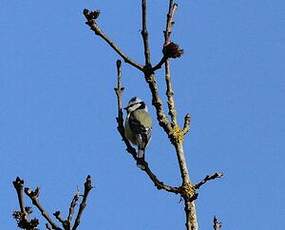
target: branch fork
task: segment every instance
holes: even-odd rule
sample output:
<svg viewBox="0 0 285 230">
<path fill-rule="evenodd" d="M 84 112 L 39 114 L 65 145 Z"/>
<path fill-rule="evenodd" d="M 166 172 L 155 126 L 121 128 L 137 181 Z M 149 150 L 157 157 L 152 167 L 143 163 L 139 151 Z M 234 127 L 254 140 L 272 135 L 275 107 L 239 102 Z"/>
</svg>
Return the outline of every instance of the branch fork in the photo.
<svg viewBox="0 0 285 230">
<path fill-rule="evenodd" d="M 68 217 L 66 219 L 62 218 L 60 210 L 55 212 L 54 211 L 53 215 L 62 227 L 61 227 L 55 222 L 51 218 L 48 213 L 43 207 L 39 201 L 40 191 L 39 187 L 33 190 L 28 187 L 24 188 L 24 181 L 18 177 L 13 182 L 14 187 L 17 191 L 18 199 L 20 207 L 20 211 L 14 211 L 13 216 L 16 220 L 19 228 L 29 230 L 38 230 L 37 226 L 39 225 L 39 219 L 35 218 L 30 220 L 29 214 L 33 213 L 32 212 L 32 208 L 25 206 L 24 199 L 24 192 L 30 199 L 32 203 L 40 212 L 43 218 L 47 221 L 46 225 L 46 229 L 57 230 L 76 230 L 80 223 L 81 218 L 83 211 L 87 204 L 87 200 L 89 193 L 93 187 L 92 184 L 91 177 L 88 175 L 84 184 L 84 192 L 82 196 L 82 200 L 80 203 L 78 212 L 74 222 L 73 227 L 71 222 L 75 209 L 78 204 L 79 200 L 79 193 L 77 192 L 74 196 L 70 205 Z"/>
</svg>

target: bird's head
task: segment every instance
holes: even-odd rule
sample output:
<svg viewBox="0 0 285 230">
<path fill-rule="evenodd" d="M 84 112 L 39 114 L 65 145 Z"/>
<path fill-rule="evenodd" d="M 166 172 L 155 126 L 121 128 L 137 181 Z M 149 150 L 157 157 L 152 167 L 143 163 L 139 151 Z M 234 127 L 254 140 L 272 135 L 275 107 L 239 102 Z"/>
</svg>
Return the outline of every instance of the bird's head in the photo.
<svg viewBox="0 0 285 230">
<path fill-rule="evenodd" d="M 129 113 L 134 111 L 138 109 L 143 109 L 147 111 L 147 107 L 144 101 L 137 97 L 134 97 L 130 99 L 128 103 L 127 107 L 123 108 Z"/>
</svg>

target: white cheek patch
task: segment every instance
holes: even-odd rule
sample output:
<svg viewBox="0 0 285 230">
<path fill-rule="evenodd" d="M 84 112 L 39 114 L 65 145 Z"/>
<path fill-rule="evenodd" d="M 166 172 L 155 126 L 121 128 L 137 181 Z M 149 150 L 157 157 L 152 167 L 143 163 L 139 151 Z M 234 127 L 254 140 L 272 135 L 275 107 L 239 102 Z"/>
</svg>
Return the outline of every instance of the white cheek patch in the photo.
<svg viewBox="0 0 285 230">
<path fill-rule="evenodd" d="M 133 111 L 137 110 L 140 106 L 140 104 L 135 104 L 131 106 L 131 108 L 130 106 L 128 110 L 132 112 Z"/>
</svg>

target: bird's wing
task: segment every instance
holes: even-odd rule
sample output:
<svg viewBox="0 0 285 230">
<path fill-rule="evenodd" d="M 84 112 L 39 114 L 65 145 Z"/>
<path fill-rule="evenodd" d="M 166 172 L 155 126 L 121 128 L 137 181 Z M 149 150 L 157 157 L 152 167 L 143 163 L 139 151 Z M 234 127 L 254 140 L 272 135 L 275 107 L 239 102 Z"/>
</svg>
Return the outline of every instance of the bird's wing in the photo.
<svg viewBox="0 0 285 230">
<path fill-rule="evenodd" d="M 130 127 L 135 134 L 137 138 L 138 143 L 137 143 L 141 148 L 145 148 L 151 136 L 152 127 L 151 126 L 151 119 L 149 115 L 146 111 L 141 110 L 137 110 L 133 112 L 130 115 L 129 123 Z M 144 124 L 141 123 L 141 120 L 143 120 Z"/>
</svg>

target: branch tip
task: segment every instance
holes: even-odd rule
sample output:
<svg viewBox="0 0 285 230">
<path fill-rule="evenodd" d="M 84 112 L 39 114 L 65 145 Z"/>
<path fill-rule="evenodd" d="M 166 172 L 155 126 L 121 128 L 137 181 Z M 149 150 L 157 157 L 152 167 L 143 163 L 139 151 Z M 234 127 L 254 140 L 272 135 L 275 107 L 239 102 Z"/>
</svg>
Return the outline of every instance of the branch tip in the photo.
<svg viewBox="0 0 285 230">
<path fill-rule="evenodd" d="M 222 222 L 219 221 L 216 216 L 214 216 L 213 221 L 213 226 L 214 230 L 220 230 L 222 227 Z"/>
<path fill-rule="evenodd" d="M 194 186 L 197 190 L 198 189 L 203 185 L 208 182 L 208 181 L 213 180 L 220 178 L 221 178 L 225 175 L 221 172 L 217 172 L 211 175 L 208 175 L 202 180 Z"/>
</svg>

